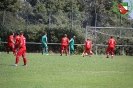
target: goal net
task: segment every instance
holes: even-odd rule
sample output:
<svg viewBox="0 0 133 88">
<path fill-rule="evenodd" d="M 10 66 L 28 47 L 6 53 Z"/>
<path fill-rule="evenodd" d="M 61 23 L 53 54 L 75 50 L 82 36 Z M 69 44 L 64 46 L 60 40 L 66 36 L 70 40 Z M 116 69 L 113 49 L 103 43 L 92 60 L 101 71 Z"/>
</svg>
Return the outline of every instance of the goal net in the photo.
<svg viewBox="0 0 133 88">
<path fill-rule="evenodd" d="M 116 39 L 117 43 L 116 47 L 121 49 L 121 52 L 119 49 L 118 51 L 122 54 L 128 53 L 124 50 L 126 50 L 125 48 L 129 47 L 133 47 L 132 43 L 133 41 L 133 28 L 129 28 L 117 27 L 98 27 L 86 26 L 85 40 L 88 38 L 92 40 L 93 42 L 93 46 L 95 46 L 97 47 L 94 47 L 93 51 L 97 54 L 98 53 L 105 52 L 105 47 L 107 46 L 107 42 L 110 37 L 111 36 L 112 36 Z M 99 51 L 99 48 L 103 49 Z M 104 46 L 104 50 L 103 48 Z"/>
</svg>

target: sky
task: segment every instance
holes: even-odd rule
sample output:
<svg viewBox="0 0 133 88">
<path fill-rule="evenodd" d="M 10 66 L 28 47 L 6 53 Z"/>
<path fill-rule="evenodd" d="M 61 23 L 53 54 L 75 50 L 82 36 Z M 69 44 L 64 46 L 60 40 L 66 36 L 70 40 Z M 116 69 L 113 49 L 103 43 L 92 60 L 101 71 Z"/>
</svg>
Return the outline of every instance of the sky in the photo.
<svg viewBox="0 0 133 88">
<path fill-rule="evenodd" d="M 123 0 L 123 2 L 128 2 L 130 7 L 130 1 L 132 1 L 133 4 L 133 0 L 127 0 Z M 132 19 L 133 19 L 133 11 L 129 14 Z"/>
</svg>

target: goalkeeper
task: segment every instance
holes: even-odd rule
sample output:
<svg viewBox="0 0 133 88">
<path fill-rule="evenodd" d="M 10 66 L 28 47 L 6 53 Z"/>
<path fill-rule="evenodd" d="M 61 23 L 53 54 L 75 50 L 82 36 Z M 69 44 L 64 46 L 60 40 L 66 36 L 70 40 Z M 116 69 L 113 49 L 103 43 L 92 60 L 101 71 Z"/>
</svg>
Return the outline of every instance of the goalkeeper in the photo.
<svg viewBox="0 0 133 88">
<path fill-rule="evenodd" d="M 70 51 L 70 55 L 72 55 L 74 50 L 74 41 L 76 37 L 77 36 L 72 36 L 74 37 L 70 39 L 69 43 Z"/>
</svg>

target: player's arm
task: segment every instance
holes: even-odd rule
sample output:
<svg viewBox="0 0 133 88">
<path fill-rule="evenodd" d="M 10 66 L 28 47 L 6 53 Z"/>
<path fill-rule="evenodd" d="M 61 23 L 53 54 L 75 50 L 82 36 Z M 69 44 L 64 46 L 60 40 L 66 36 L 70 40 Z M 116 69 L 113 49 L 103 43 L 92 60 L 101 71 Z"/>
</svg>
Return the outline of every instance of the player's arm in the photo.
<svg viewBox="0 0 133 88">
<path fill-rule="evenodd" d="M 15 44 L 13 37 L 10 37 L 10 41 Z"/>
<path fill-rule="evenodd" d="M 18 50 L 22 45 L 22 39 L 19 39 L 19 43 Z"/>
<path fill-rule="evenodd" d="M 69 44 L 72 40 L 72 37 L 69 42 Z"/>
<path fill-rule="evenodd" d="M 46 38 L 46 43 L 48 43 L 47 36 Z"/>
<path fill-rule="evenodd" d="M 69 45 L 70 42 L 69 39 L 67 39 Z"/>
</svg>

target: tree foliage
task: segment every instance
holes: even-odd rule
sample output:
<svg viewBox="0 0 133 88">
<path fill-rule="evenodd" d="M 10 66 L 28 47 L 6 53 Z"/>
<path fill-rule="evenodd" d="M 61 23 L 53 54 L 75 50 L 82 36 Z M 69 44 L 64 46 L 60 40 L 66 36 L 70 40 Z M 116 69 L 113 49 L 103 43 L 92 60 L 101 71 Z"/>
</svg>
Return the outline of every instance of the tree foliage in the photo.
<svg viewBox="0 0 133 88">
<path fill-rule="evenodd" d="M 113 10 L 113 6 L 116 1 L 116 0 L 110 0 L 111 1 L 105 0 L 1 0 L 0 3 L 0 22 L 1 26 L 0 31 L 0 37 L 2 37 L 3 41 L 7 41 L 7 38 L 10 31 L 14 31 L 23 30 L 27 39 L 28 42 L 40 42 L 41 37 L 44 31 L 48 32 L 48 38 L 49 42 L 55 43 L 59 43 L 60 42 L 60 38 L 62 37 L 64 33 L 67 33 L 69 38 L 73 37 L 72 36 L 72 35 L 76 35 L 77 36 L 76 43 L 78 43 L 82 44 L 84 41 L 85 27 L 88 26 L 99 26 L 108 27 L 106 26 L 112 27 L 116 26 L 117 27 L 122 27 L 120 26 L 127 27 L 133 27 L 133 20 L 130 20 L 127 18 L 122 17 L 116 14 Z M 58 47 L 60 46 L 54 47 L 51 46 L 53 50 L 60 48 Z M 100 53 L 103 49 L 101 46 L 98 52 Z M 29 45 L 28 44 L 29 51 L 33 48 Z M 36 50 L 40 50 L 39 46 L 34 49 Z M 117 0 L 117 1 L 117 2 L 121 2 L 123 0 Z M 99 36 L 97 41 L 101 40 Z M 102 35 L 101 38 L 105 38 Z M 105 30 L 101 29 L 103 30 L 101 31 L 107 31 Z M 124 45 L 125 43 L 127 41 L 124 41 Z M 76 46 L 80 48 L 82 47 L 78 46 Z"/>
</svg>

